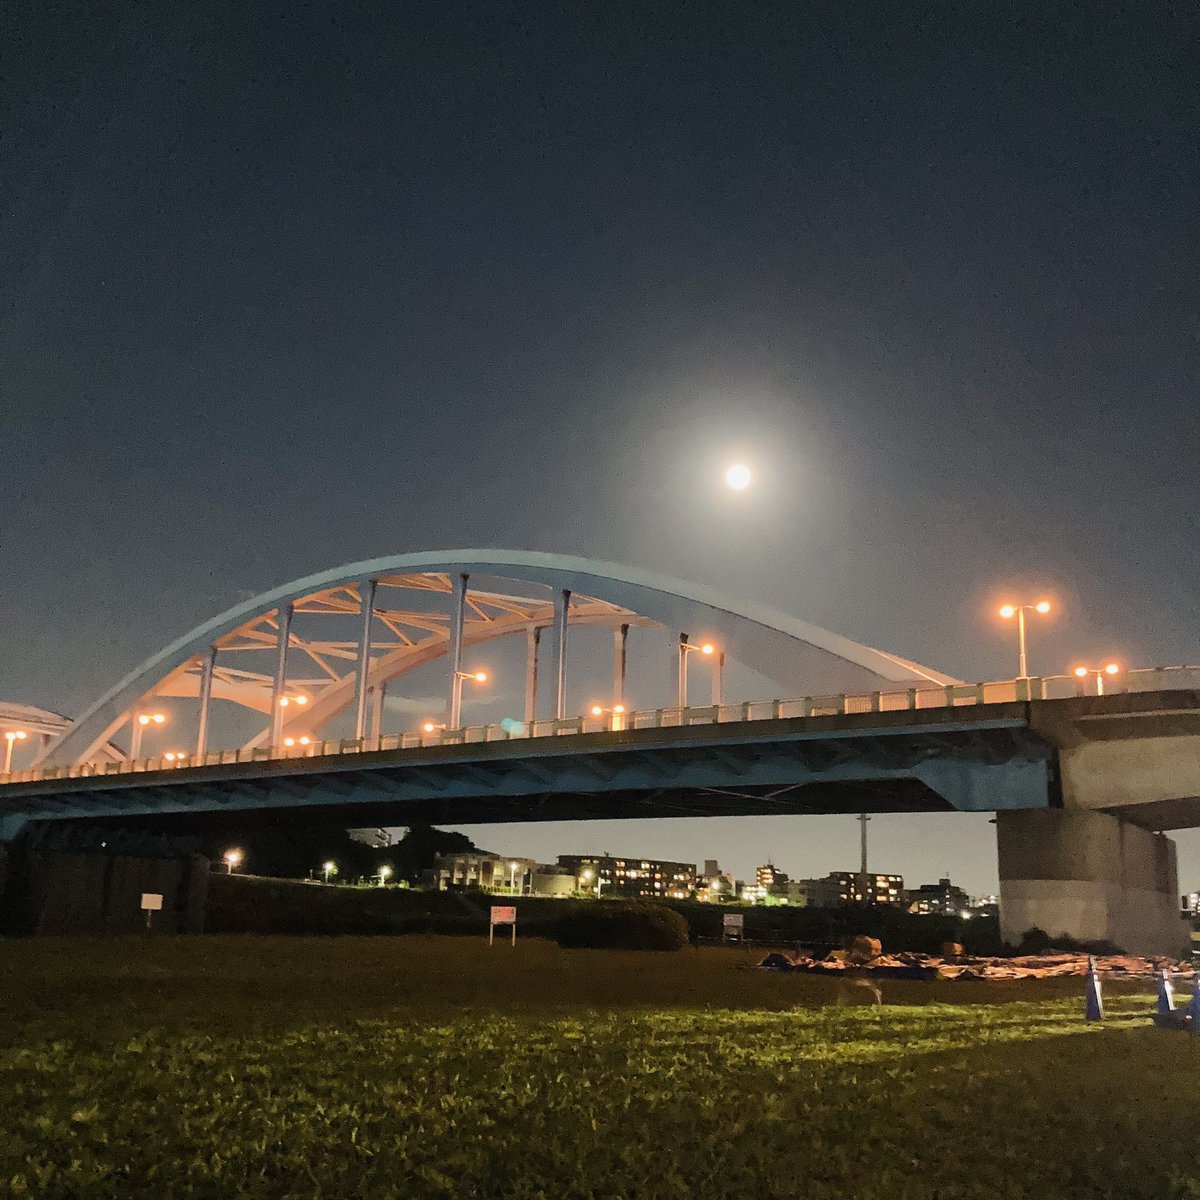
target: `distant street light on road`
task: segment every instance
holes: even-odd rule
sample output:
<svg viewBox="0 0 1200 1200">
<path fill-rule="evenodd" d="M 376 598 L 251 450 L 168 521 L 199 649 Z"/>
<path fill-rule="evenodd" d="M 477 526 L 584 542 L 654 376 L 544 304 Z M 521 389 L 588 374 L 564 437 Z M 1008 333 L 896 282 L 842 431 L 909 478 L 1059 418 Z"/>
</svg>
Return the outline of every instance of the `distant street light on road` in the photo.
<svg viewBox="0 0 1200 1200">
<path fill-rule="evenodd" d="M 4 737 L 6 742 L 4 771 L 6 775 L 11 772 L 15 742 L 27 740 L 28 733 L 24 730 L 5 730 Z"/>
<path fill-rule="evenodd" d="M 1019 604 L 1005 604 L 999 610 L 999 615 L 1005 619 L 1011 619 L 1016 615 L 1018 626 L 1019 660 L 1018 678 L 1024 679 L 1029 677 L 1027 665 L 1026 622 L 1025 613 L 1029 611 L 1044 615 L 1050 613 L 1051 607 L 1049 601 L 1043 600 L 1035 603 Z"/>
<path fill-rule="evenodd" d="M 231 848 L 224 853 L 223 860 L 227 866 L 227 873 L 231 875 L 234 871 L 242 862 L 244 858 L 243 852 L 239 849 L 235 848 Z"/>
<path fill-rule="evenodd" d="M 1093 668 L 1081 665 L 1075 668 L 1073 673 L 1078 678 L 1082 680 L 1094 675 L 1096 683 L 1096 694 L 1100 696 L 1104 695 L 1104 676 L 1113 677 L 1119 673 L 1120 669 L 1119 665 L 1115 663 L 1109 663 L 1100 668 Z"/>
<path fill-rule="evenodd" d="M 166 722 L 166 715 L 162 712 L 136 713 L 132 722 L 132 730 L 130 758 L 135 761 L 140 757 L 143 733 L 151 726 L 160 726 Z"/>
<path fill-rule="evenodd" d="M 463 682 L 468 680 L 480 684 L 486 683 L 489 677 L 486 671 L 478 670 L 474 671 L 455 671 L 452 686 L 453 693 L 452 698 L 452 707 L 453 713 L 458 714 L 461 710 L 461 695 Z"/>
</svg>

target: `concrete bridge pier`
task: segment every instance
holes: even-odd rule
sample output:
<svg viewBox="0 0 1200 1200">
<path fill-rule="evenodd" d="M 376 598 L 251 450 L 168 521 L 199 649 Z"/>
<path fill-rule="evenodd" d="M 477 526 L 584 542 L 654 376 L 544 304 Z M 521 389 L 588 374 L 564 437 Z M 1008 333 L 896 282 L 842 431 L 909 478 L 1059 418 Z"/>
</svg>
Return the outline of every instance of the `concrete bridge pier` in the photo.
<svg viewBox="0 0 1200 1200">
<path fill-rule="evenodd" d="M 1111 814 L 1082 808 L 1065 807 L 997 813 L 997 833 L 1000 882 L 1001 936 L 1016 945 L 1026 930 L 1038 926 L 1053 937 L 1062 934 L 1084 941 L 1107 940 L 1132 953 L 1183 955 L 1190 935 L 1180 914 L 1175 845 L 1171 839 Z"/>
</svg>

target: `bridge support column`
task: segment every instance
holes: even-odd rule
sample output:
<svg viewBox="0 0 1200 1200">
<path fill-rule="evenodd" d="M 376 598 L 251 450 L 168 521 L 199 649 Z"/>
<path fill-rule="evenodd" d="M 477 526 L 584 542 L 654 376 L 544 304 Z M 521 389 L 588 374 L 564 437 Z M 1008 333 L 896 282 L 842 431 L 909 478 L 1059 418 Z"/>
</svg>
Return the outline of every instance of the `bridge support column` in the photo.
<svg viewBox="0 0 1200 1200">
<path fill-rule="evenodd" d="M 288 603 L 279 610 L 278 617 L 277 660 L 276 673 L 272 695 L 272 702 L 270 747 L 274 748 L 280 746 L 283 724 L 283 707 L 281 703 L 286 685 L 287 660 L 290 641 L 290 633 L 294 612 L 294 604 Z"/>
<path fill-rule="evenodd" d="M 613 707 L 625 705 L 626 674 L 627 670 L 627 644 L 630 625 L 622 623 L 614 632 L 614 674 L 612 703 Z"/>
<path fill-rule="evenodd" d="M 370 658 L 373 610 L 377 587 L 377 580 L 371 579 L 359 584 L 361 607 L 361 628 L 356 677 L 356 705 L 355 738 L 360 741 L 366 736 L 367 698 Z"/>
<path fill-rule="evenodd" d="M 195 757 L 196 763 L 202 760 L 207 751 L 209 716 L 211 706 L 212 690 L 215 666 L 218 649 L 214 643 L 205 653 L 202 660 L 199 694 L 199 716 Z"/>
<path fill-rule="evenodd" d="M 530 626 L 527 632 L 527 649 L 524 710 L 524 719 L 527 726 L 537 720 L 538 674 L 541 633 L 541 627 Z"/>
<path fill-rule="evenodd" d="M 1071 807 L 999 812 L 997 818 L 1002 938 L 1015 945 L 1029 928 L 1039 927 L 1052 937 L 1063 934 L 1082 941 L 1110 941 L 1133 953 L 1181 955 L 1189 937 L 1180 915 L 1175 844 L 1168 838 L 1106 813 Z"/>
<path fill-rule="evenodd" d="M 568 589 L 563 589 L 555 596 L 556 658 L 556 695 L 555 716 L 556 720 L 564 720 L 566 713 L 566 680 L 567 646 L 570 601 L 572 592 Z"/>
<path fill-rule="evenodd" d="M 452 605 L 450 619 L 448 656 L 450 673 L 448 698 L 446 709 L 446 728 L 454 730 L 459 729 L 461 722 L 461 693 L 462 643 L 464 631 L 468 574 L 462 573 L 455 576 L 452 582 Z"/>
</svg>

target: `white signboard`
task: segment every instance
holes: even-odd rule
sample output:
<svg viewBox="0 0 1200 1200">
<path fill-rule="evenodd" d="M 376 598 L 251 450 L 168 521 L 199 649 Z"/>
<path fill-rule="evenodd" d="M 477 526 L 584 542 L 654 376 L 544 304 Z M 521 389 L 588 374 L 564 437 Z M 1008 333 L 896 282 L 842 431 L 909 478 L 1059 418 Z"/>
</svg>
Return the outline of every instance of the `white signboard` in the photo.
<svg viewBox="0 0 1200 1200">
<path fill-rule="evenodd" d="M 517 913 L 516 906 L 492 906 L 490 910 L 489 945 L 494 942 L 494 931 L 497 926 L 510 925 L 512 930 L 512 944 L 515 946 Z"/>
<path fill-rule="evenodd" d="M 153 914 L 163 909 L 163 895 L 156 893 L 142 893 L 140 906 L 146 915 L 146 927 L 149 931 L 152 927 Z"/>
<path fill-rule="evenodd" d="M 725 913 L 723 917 L 723 940 L 730 940 L 735 939 L 741 941 L 744 933 L 744 914 Z"/>
</svg>

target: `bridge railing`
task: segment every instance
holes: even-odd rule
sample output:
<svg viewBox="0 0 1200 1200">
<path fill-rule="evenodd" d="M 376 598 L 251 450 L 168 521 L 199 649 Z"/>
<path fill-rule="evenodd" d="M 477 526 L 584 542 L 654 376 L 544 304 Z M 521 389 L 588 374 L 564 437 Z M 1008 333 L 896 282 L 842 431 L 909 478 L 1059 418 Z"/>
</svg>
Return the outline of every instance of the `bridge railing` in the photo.
<svg viewBox="0 0 1200 1200">
<path fill-rule="evenodd" d="M 818 695 L 789 700 L 762 700 L 734 704 L 663 708 L 623 713 L 474 726 L 355 739 L 314 740 L 289 746 L 257 747 L 212 751 L 197 757 L 161 756 L 58 767 L 40 767 L 0 774 L 0 784 L 95 776 L 108 776 L 297 758 L 309 758 L 454 745 L 724 723 L 838 716 L 1044 700 L 1095 693 L 1096 680 L 1066 674 L 989 682 L 897 689 L 861 694 Z M 1200 689 L 1200 666 L 1131 669 L 1104 681 L 1109 693 Z"/>
</svg>

